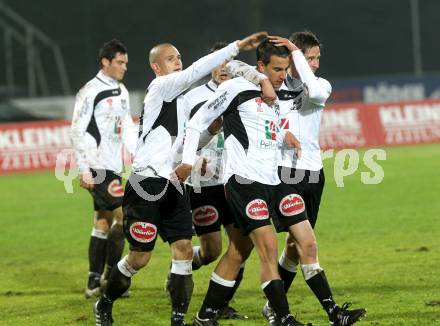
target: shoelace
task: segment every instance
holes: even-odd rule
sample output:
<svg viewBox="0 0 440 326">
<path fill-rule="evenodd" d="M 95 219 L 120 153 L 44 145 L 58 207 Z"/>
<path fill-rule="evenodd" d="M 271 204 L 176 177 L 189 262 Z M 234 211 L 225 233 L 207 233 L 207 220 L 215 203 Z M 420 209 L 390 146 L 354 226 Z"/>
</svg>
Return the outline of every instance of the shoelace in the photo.
<svg viewBox="0 0 440 326">
<path fill-rule="evenodd" d="M 347 310 L 351 305 L 352 307 L 352 303 L 350 302 L 345 302 L 340 309 L 343 310 Z"/>
</svg>

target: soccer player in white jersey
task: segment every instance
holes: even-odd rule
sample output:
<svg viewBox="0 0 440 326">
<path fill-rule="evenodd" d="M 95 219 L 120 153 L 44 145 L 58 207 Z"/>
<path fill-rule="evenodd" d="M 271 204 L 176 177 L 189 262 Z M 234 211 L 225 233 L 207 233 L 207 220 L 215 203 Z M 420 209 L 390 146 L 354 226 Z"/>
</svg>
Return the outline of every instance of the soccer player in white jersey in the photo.
<svg viewBox="0 0 440 326">
<path fill-rule="evenodd" d="M 132 120 L 129 103 L 129 95 L 127 90 L 121 82 L 127 69 L 128 58 L 126 47 L 119 41 L 114 39 L 104 44 L 98 55 L 100 70 L 97 75 L 84 86 L 77 94 L 71 128 L 71 138 L 73 147 L 76 152 L 76 159 L 80 174 L 80 185 L 89 191 L 93 198 L 94 210 L 94 223 L 89 244 L 89 278 L 85 293 L 86 298 L 100 294 L 100 282 L 106 262 L 107 266 L 106 276 L 121 258 L 125 241 L 122 224 L 122 206 L 123 189 L 121 184 L 122 160 L 121 156 L 122 144 L 133 154 L 137 138 L 137 129 Z"/>
<path fill-rule="evenodd" d="M 133 162 L 133 172 L 127 183 L 123 201 L 124 223 L 124 231 L 130 246 L 129 254 L 120 261 L 111 273 L 104 294 L 94 305 L 96 325 L 112 325 L 112 308 L 114 301 L 120 297 L 130 285 L 132 276 L 149 263 L 158 233 L 171 247 L 172 261 L 169 290 L 172 308 L 170 321 L 172 326 L 185 326 L 184 318 L 187 311 L 193 288 L 192 273 L 192 252 L 191 239 L 193 234 L 191 214 L 187 191 L 173 176 L 174 162 L 172 148 L 179 131 L 183 129 L 185 118 L 181 104 L 182 98 L 181 94 L 195 82 L 208 74 L 215 68 L 236 55 L 240 50 L 254 48 L 267 33 L 259 32 L 239 41 L 233 42 L 222 49 L 200 59 L 183 71 L 180 53 L 172 44 L 166 43 L 157 45 L 151 49 L 149 57 L 150 65 L 156 76 L 148 87 L 141 118 L 139 136 Z"/>
<path fill-rule="evenodd" d="M 299 263 L 306 282 L 327 313 L 331 325 L 345 326 L 353 324 L 366 314 L 366 309 L 347 310 L 350 304 L 346 303 L 341 307 L 336 304 L 326 277 L 319 263 L 315 235 L 313 229 L 315 225 L 324 185 L 324 176 L 319 144 L 319 133 L 321 116 L 326 102 L 331 92 L 331 86 L 327 80 L 315 76 L 315 72 L 319 68 L 321 44 L 312 32 L 299 32 L 292 34 L 290 40 L 276 36 L 270 39 L 279 46 L 287 46 L 292 53 L 292 63 L 290 71 L 283 88 L 295 91 L 296 97 L 291 105 L 282 107 L 281 112 L 282 128 L 291 132 L 297 137 L 301 144 L 301 156 L 289 149 L 282 150 L 282 158 L 279 170 L 281 182 L 276 191 L 276 210 L 278 218 L 273 218 L 277 228 L 288 231 L 285 247 L 279 259 L 278 267 L 279 273 L 284 283 L 284 287 L 287 292 L 296 274 Z M 267 302 L 262 312 L 271 326 L 281 325 L 281 321 Z M 293 224 L 285 222 L 296 212 L 306 211 L 308 220 Z"/>
<path fill-rule="evenodd" d="M 224 177 L 226 198 L 235 218 L 234 224 L 240 229 L 241 234 L 231 238 L 229 247 L 220 260 L 212 274 L 210 284 L 202 306 L 196 316 L 194 326 L 215 326 L 220 324 L 216 319 L 218 311 L 233 288 L 241 266 L 255 246 L 259 257 L 261 287 L 272 306 L 280 317 L 283 326 L 295 326 L 304 325 L 294 319 L 290 312 L 282 281 L 277 271 L 277 239 L 272 227 L 269 214 L 272 208 L 272 199 L 275 186 L 280 183 L 278 175 L 278 163 L 279 153 L 278 148 L 283 141 L 290 146 L 298 144 L 295 138 L 288 130 L 282 137 L 279 128 L 279 104 L 269 106 L 262 101 L 260 87 L 241 77 L 221 83 L 215 93 L 199 110 L 189 122 L 186 132 L 182 162 L 175 171 L 180 180 L 185 180 L 190 173 L 195 161 L 195 156 L 201 133 L 217 118 L 222 115 L 225 140 Z M 266 75 L 268 80 L 276 90 L 283 84 L 290 61 L 290 51 L 285 47 L 277 47 L 266 40 L 257 47 L 257 63 L 259 72 Z M 279 102 L 287 101 L 291 98 L 288 92 L 278 94 Z M 298 218 L 303 220 L 307 218 L 304 214 L 298 214 Z"/>
</svg>

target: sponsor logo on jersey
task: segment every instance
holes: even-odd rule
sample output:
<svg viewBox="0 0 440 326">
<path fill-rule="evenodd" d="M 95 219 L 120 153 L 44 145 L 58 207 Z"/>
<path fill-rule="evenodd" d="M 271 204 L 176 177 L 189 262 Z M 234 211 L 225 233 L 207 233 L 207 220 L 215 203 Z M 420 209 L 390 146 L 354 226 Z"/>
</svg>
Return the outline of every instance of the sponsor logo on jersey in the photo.
<svg viewBox="0 0 440 326">
<path fill-rule="evenodd" d="M 276 135 L 278 130 L 279 130 L 275 122 L 274 121 L 266 120 L 265 121 L 265 133 L 266 139 L 272 140 L 276 140 Z"/>
<path fill-rule="evenodd" d="M 298 214 L 304 212 L 305 208 L 305 204 L 303 199 L 300 195 L 296 194 L 289 194 L 282 199 L 279 205 L 279 209 L 281 213 L 285 216 L 293 216 Z"/>
<path fill-rule="evenodd" d="M 206 226 L 214 224 L 218 219 L 219 215 L 217 210 L 214 206 L 208 205 L 204 206 L 202 206 L 197 208 L 192 212 L 194 224 L 198 226 Z"/>
<path fill-rule="evenodd" d="M 122 197 L 124 194 L 124 190 L 119 180 L 118 179 L 114 179 L 116 180 L 111 181 L 108 187 L 108 192 L 111 196 L 116 197 Z"/>
<path fill-rule="evenodd" d="M 255 199 L 248 203 L 246 207 L 246 215 L 250 218 L 256 220 L 261 220 L 269 218 L 269 213 L 267 205 L 265 201 L 261 199 Z"/>
<path fill-rule="evenodd" d="M 227 91 L 226 91 L 219 96 L 212 102 L 208 105 L 208 109 L 216 110 L 219 108 L 226 102 L 227 98 Z"/>
<path fill-rule="evenodd" d="M 157 227 L 154 225 L 150 223 L 144 222 L 134 222 L 130 227 L 129 231 L 132 238 L 137 241 L 143 243 L 148 243 L 154 240 L 157 234 Z"/>
<path fill-rule="evenodd" d="M 115 116 L 114 130 L 114 134 L 120 136 L 122 135 L 122 120 L 121 116 Z"/>
<path fill-rule="evenodd" d="M 281 118 L 281 123 L 280 125 L 281 129 L 289 129 L 289 119 L 285 118 Z"/>
</svg>

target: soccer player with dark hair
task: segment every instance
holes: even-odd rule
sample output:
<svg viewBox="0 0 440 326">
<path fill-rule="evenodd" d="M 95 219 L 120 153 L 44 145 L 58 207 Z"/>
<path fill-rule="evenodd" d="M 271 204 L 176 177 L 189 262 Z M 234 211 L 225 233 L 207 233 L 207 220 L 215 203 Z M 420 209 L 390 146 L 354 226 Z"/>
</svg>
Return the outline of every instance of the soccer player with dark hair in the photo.
<svg viewBox="0 0 440 326">
<path fill-rule="evenodd" d="M 267 105 L 261 98 L 261 88 L 242 77 L 238 77 L 222 83 L 211 98 L 202 106 L 189 122 L 186 131 L 182 162 L 175 170 L 179 180 L 185 180 L 191 172 L 201 133 L 218 117 L 222 115 L 225 139 L 224 176 L 226 198 L 234 217 L 234 223 L 240 230 L 240 234 L 230 238 L 230 243 L 226 252 L 221 258 L 212 274 L 210 284 L 202 306 L 195 318 L 194 325 L 201 326 L 215 326 L 219 324 L 216 318 L 219 310 L 234 289 L 235 281 L 242 265 L 246 260 L 255 246 L 260 262 L 260 273 L 261 287 L 272 306 L 281 318 L 283 326 L 295 326 L 304 325 L 294 319 L 290 312 L 282 281 L 278 273 L 277 264 L 277 238 L 272 228 L 269 214 L 273 203 L 272 199 L 275 186 L 280 183 L 278 175 L 278 148 L 283 141 L 290 146 L 298 145 L 297 140 L 290 132 L 286 132 L 283 138 L 278 127 L 280 123 L 279 116 L 280 105 L 292 97 L 287 91 L 278 94 L 279 102 L 272 106 Z M 276 47 L 266 39 L 257 47 L 257 66 L 258 72 L 267 76 L 267 80 L 276 90 L 281 87 L 290 64 L 290 51 L 285 47 Z M 306 219 L 306 215 L 299 215 L 298 219 Z"/>
<path fill-rule="evenodd" d="M 285 106 L 281 111 L 282 128 L 293 133 L 301 143 L 301 156 L 289 149 L 283 149 L 279 171 L 281 182 L 276 191 L 277 202 L 276 209 L 278 218 L 274 219 L 278 229 L 288 231 L 285 247 L 279 259 L 278 268 L 286 293 L 294 279 L 299 264 L 306 283 L 320 302 L 327 314 L 331 325 L 345 326 L 354 324 L 367 313 L 365 309 L 348 310 L 349 304 L 345 304 L 341 307 L 336 304 L 326 277 L 319 263 L 316 240 L 314 230 L 324 185 L 324 175 L 319 143 L 320 120 L 326 101 L 330 95 L 331 89 L 330 83 L 325 79 L 315 76 L 315 71 L 319 68 L 321 43 L 313 33 L 307 31 L 294 33 L 289 40 L 285 38 L 275 37 L 270 39 L 278 46 L 287 46 L 292 54 L 292 63 L 289 74 L 282 88 L 296 91 L 296 96 L 290 108 Z M 271 326 L 281 325 L 281 321 L 268 302 L 263 309 L 263 313 Z M 296 224 L 285 223 L 297 212 L 306 212 L 308 219 Z"/>
<path fill-rule="evenodd" d="M 192 251 L 191 240 L 193 233 L 190 206 L 187 190 L 174 177 L 175 160 L 172 153 L 176 138 L 183 129 L 185 118 L 180 104 L 182 99 L 181 94 L 195 82 L 226 61 L 237 55 L 240 50 L 254 48 L 267 33 L 260 32 L 252 35 L 242 40 L 231 43 L 222 49 L 200 59 L 184 70 L 182 66 L 181 55 L 172 44 L 162 43 L 152 48 L 149 54 L 150 66 L 156 76 L 148 87 L 140 122 L 140 130 L 133 165 L 133 172 L 127 183 L 123 201 L 124 221 L 124 231 L 130 246 L 129 254 L 121 260 L 111 272 L 104 294 L 94 305 L 96 325 L 112 325 L 112 304 L 129 288 L 132 276 L 149 263 L 158 233 L 171 246 L 172 262 L 169 287 L 172 305 L 170 322 L 172 326 L 185 326 L 184 318 L 188 308 L 193 289 L 192 272 Z"/>
<path fill-rule="evenodd" d="M 129 103 L 129 95 L 127 90 L 121 82 L 127 69 L 128 60 L 127 49 L 120 41 L 114 39 L 101 46 L 98 56 L 100 69 L 97 75 L 84 86 L 77 94 L 71 128 L 71 138 L 73 147 L 76 152 L 76 160 L 80 173 L 80 185 L 89 191 L 93 198 L 94 210 L 94 222 L 89 245 L 89 276 L 85 294 L 86 298 L 100 294 L 100 279 L 105 278 L 103 274 L 105 264 L 107 264 L 106 276 L 121 258 L 125 241 L 122 225 L 122 206 L 123 189 L 121 184 L 122 160 L 121 156 L 122 144 L 133 154 L 135 148 L 137 129 L 132 120 Z"/>
</svg>

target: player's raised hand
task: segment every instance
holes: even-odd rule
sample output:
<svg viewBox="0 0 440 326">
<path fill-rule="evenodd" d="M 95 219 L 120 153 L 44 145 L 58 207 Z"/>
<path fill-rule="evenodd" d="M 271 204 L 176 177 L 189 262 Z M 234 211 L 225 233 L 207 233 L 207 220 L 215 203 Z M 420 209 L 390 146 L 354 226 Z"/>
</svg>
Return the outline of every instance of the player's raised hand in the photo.
<svg viewBox="0 0 440 326">
<path fill-rule="evenodd" d="M 238 42 L 238 46 L 240 50 L 248 50 L 255 49 L 261 42 L 264 39 L 269 35 L 266 31 L 262 31 L 250 35 L 243 39 Z"/>
<path fill-rule="evenodd" d="M 301 145 L 298 139 L 289 131 L 287 131 L 284 138 L 284 142 L 285 142 L 288 148 L 295 148 L 297 153 L 298 158 L 302 157 L 301 156 Z"/>
<path fill-rule="evenodd" d="M 289 39 L 277 36 L 268 36 L 268 38 L 270 41 L 270 42 L 274 43 L 275 46 L 286 46 L 290 52 L 292 52 L 298 49 L 295 44 L 290 41 Z"/>
</svg>

